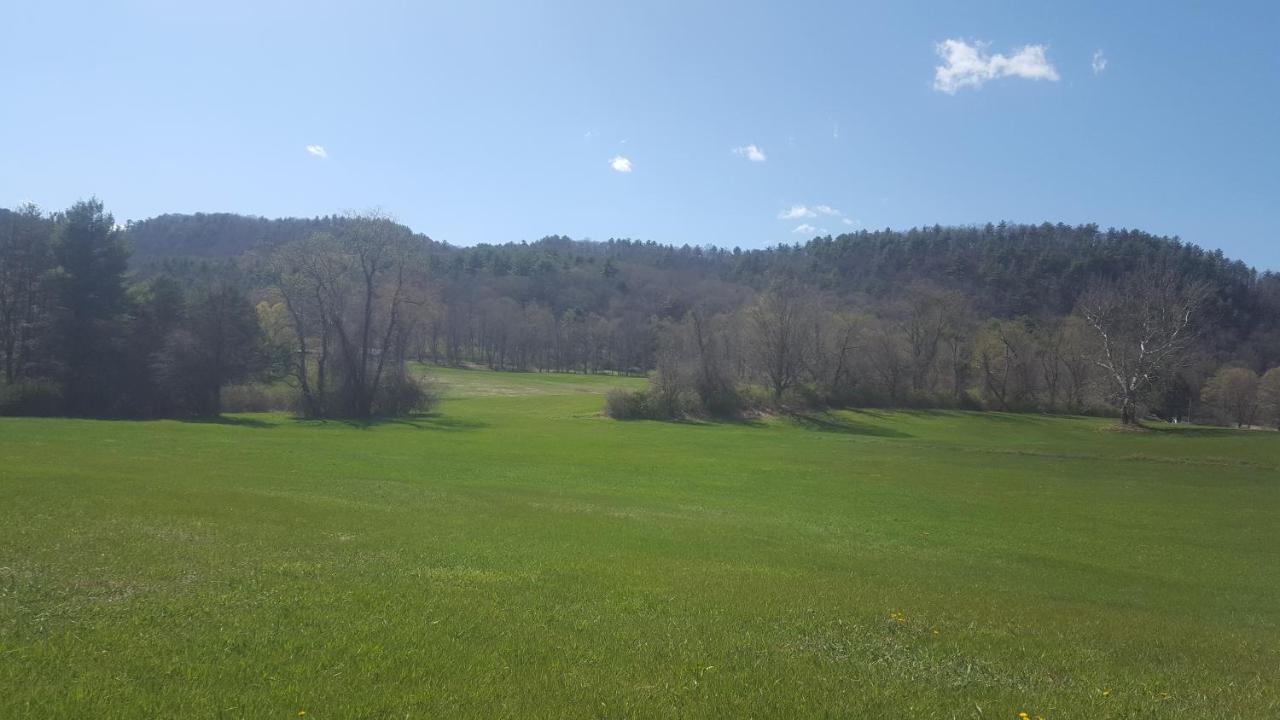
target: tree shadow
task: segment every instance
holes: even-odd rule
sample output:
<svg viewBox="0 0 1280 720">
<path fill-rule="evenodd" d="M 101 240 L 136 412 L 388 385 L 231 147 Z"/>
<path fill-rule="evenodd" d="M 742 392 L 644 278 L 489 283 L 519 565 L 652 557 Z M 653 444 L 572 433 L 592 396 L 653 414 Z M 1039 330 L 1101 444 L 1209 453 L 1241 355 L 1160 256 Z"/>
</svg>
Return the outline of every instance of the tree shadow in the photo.
<svg viewBox="0 0 1280 720">
<path fill-rule="evenodd" d="M 1245 428 L 1223 427 L 1191 426 L 1172 424 L 1143 424 L 1145 430 L 1154 434 L 1175 437 L 1242 437 L 1268 431 L 1258 431 Z"/>
<path fill-rule="evenodd" d="M 260 419 L 235 415 L 223 415 L 214 417 L 200 418 L 179 418 L 178 421 L 187 424 L 203 424 L 264 429 L 273 427 L 278 424 Z"/>
<path fill-rule="evenodd" d="M 449 432 L 474 431 L 490 427 L 489 423 L 481 421 L 461 419 L 456 417 L 446 416 L 436 412 L 418 413 L 401 417 L 372 418 L 365 420 L 338 420 L 330 421 L 358 429 L 371 429 L 383 426 L 403 426 L 421 430 L 428 430 Z"/>
<path fill-rule="evenodd" d="M 876 437 L 901 438 L 909 438 L 914 436 L 899 430 L 867 423 L 861 423 L 847 416 L 829 412 L 817 413 L 794 414 L 789 416 L 791 421 L 799 427 L 814 431 Z"/>
<path fill-rule="evenodd" d="M 917 408 L 894 411 L 901 415 L 926 418 L 971 418 L 1003 423 L 1030 423 L 1041 422 L 1062 416 L 1040 413 L 1021 413 L 1014 411 L 998 411 Z"/>
</svg>

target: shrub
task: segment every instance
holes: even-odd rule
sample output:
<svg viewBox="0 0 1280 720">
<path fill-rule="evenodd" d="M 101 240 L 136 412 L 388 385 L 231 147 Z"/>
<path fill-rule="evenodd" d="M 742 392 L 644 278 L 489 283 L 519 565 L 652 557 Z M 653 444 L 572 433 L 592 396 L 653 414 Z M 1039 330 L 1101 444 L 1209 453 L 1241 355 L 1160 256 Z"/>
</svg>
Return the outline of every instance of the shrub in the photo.
<svg viewBox="0 0 1280 720">
<path fill-rule="evenodd" d="M 0 386 L 0 415 L 25 416 L 53 416 L 61 414 L 63 407 L 63 399 L 61 386 L 55 382 L 44 380 L 23 380 L 7 386 Z"/>
<path fill-rule="evenodd" d="M 738 390 L 738 395 L 741 412 L 765 412 L 773 406 L 773 395 L 767 389 L 754 385 L 746 385 Z"/>
<path fill-rule="evenodd" d="M 403 416 L 430 410 L 439 400 L 438 388 L 433 380 L 427 377 L 416 377 L 407 373 L 394 373 L 384 377 L 377 390 L 373 406 L 373 415 L 383 417 Z"/>
<path fill-rule="evenodd" d="M 622 389 L 612 389 L 606 394 L 604 412 L 608 417 L 619 420 L 630 420 L 643 419 L 649 417 L 649 393 L 645 390 L 630 391 Z"/>
<path fill-rule="evenodd" d="M 298 393 L 296 389 L 284 383 L 265 384 L 253 383 L 254 384 L 231 385 L 222 389 L 222 407 L 224 412 L 269 412 L 294 411 L 298 406 Z"/>
<path fill-rule="evenodd" d="M 970 391 L 964 391 L 961 395 L 957 404 L 959 409 L 969 411 L 981 411 L 986 409 L 981 399 Z"/>
</svg>

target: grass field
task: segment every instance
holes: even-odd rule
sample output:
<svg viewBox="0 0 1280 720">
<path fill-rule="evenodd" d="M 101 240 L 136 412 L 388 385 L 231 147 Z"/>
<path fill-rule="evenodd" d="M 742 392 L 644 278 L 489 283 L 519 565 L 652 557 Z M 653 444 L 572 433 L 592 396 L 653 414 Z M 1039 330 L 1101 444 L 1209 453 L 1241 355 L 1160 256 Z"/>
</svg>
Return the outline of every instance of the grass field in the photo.
<svg viewBox="0 0 1280 720">
<path fill-rule="evenodd" d="M 853 412 L 735 424 L 616 422 L 598 416 L 604 389 L 638 380 L 441 370 L 447 398 L 431 416 L 364 427 L 263 415 L 206 423 L 0 419 L 0 718 L 333 718 L 704 717 L 1017 718 L 1280 718 L 1280 434 L 1187 428 L 1138 434 L 1107 432 L 1106 421 L 994 414 Z"/>
</svg>

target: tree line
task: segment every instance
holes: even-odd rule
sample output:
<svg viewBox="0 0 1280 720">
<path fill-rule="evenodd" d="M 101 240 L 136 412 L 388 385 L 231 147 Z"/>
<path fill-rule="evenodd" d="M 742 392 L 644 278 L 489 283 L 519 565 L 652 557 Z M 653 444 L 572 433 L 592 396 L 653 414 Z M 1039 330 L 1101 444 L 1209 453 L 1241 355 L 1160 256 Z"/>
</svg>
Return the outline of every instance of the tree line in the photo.
<svg viewBox="0 0 1280 720">
<path fill-rule="evenodd" d="M 217 413 L 225 403 L 234 409 L 291 406 L 306 416 L 359 417 L 407 411 L 431 400 L 410 362 L 487 366 L 493 369 L 653 375 L 644 413 L 732 413 L 765 406 L 838 405 L 988 408 L 1013 411 L 1118 413 L 1127 420 L 1148 413 L 1171 419 L 1225 419 L 1212 379 L 1220 368 L 1247 370 L 1260 379 L 1280 362 L 1280 278 L 1180 241 L 1134 231 L 1045 224 L 865 231 L 756 250 L 622 240 L 578 241 L 564 237 L 462 248 L 429 239 L 377 214 L 274 220 L 226 214 L 166 215 L 119 227 L 95 200 L 49 216 L 29 207 L 0 213 L 0 345 L 6 378 L 0 411 L 139 416 Z M 1168 335 L 1164 345 L 1112 343 L 1144 326 Z M 1184 322 L 1163 311 L 1185 305 Z"/>
<path fill-rule="evenodd" d="M 289 384 L 295 396 L 289 404 L 307 417 L 364 418 L 385 414 L 401 414 L 425 407 L 431 400 L 429 391 L 406 371 L 408 340 L 422 285 L 415 245 L 399 225 L 374 215 L 348 218 L 334 233 L 321 232 L 282 246 L 253 266 L 207 266 L 177 276 L 163 272 L 140 277 L 130 273 L 127 234 L 96 199 L 47 215 L 30 205 L 0 215 L 0 352 L 4 382 L 0 389 L 0 413 L 136 418 L 220 415 L 227 388 L 250 381 Z"/>
<path fill-rule="evenodd" d="M 749 411 L 835 407 L 904 407 L 980 409 L 1019 412 L 1118 414 L 1123 423 L 1135 424 L 1148 412 L 1174 421 L 1190 419 L 1196 411 L 1186 390 L 1186 374 L 1199 351 L 1213 290 L 1209 283 L 1189 279 L 1167 265 L 1152 264 L 1113 280 L 1096 280 L 1080 296 L 1071 315 L 982 320 L 964 294 L 928 285 L 914 284 L 888 302 L 854 305 L 790 278 L 778 280 L 752 302 L 740 308 L 697 307 L 661 328 L 657 367 L 647 390 L 611 393 L 605 411 L 618 418 L 738 415 Z M 1199 418 L 1262 418 L 1273 425 L 1280 422 L 1280 368 L 1272 368 L 1261 380 L 1251 369 L 1232 367 L 1219 371 L 1208 381 Z"/>
</svg>

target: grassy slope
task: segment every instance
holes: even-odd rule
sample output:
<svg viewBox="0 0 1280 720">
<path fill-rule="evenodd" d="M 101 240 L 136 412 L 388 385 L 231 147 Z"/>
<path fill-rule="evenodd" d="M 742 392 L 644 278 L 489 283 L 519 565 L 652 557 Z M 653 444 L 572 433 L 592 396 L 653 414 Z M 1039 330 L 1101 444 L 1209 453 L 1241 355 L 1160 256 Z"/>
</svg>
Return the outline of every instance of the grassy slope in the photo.
<svg viewBox="0 0 1280 720">
<path fill-rule="evenodd" d="M 1138 435 L 1105 432 L 1099 420 L 956 413 L 840 413 L 809 420 L 735 424 L 618 423 L 596 416 L 603 389 L 635 380 L 444 371 L 448 399 L 435 416 L 365 428 L 248 415 L 220 425 L 0 419 L 0 717 L 294 717 L 305 708 L 308 717 L 1014 717 L 1020 710 L 1050 718 L 1276 717 L 1280 712 L 1280 434 L 1184 429 Z"/>
</svg>

